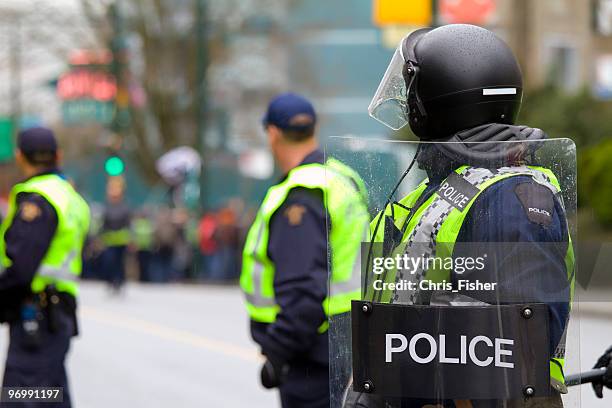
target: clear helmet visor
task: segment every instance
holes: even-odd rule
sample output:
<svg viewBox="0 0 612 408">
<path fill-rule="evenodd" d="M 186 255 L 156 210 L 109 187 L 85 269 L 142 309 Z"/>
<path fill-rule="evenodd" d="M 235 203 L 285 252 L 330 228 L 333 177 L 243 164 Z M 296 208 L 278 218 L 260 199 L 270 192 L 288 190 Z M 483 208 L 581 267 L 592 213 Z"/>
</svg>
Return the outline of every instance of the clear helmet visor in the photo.
<svg viewBox="0 0 612 408">
<path fill-rule="evenodd" d="M 373 118 L 394 130 L 398 130 L 404 127 L 408 123 L 407 102 L 407 89 L 405 80 L 403 76 L 403 71 L 405 63 L 400 44 L 395 52 L 380 84 L 368 108 L 369 115 Z"/>
</svg>

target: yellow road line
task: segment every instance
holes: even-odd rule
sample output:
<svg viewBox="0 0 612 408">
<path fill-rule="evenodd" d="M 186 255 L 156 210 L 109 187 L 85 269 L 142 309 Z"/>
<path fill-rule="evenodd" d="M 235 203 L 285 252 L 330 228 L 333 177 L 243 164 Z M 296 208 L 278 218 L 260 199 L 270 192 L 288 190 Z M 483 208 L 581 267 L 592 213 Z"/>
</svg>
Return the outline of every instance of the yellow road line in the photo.
<svg viewBox="0 0 612 408">
<path fill-rule="evenodd" d="M 157 337 L 223 354 L 252 362 L 260 363 L 263 359 L 255 350 L 212 339 L 183 330 L 176 329 L 144 320 L 130 317 L 123 316 L 93 308 L 80 306 L 80 314 L 83 318 L 114 326 L 152 335 Z"/>
</svg>

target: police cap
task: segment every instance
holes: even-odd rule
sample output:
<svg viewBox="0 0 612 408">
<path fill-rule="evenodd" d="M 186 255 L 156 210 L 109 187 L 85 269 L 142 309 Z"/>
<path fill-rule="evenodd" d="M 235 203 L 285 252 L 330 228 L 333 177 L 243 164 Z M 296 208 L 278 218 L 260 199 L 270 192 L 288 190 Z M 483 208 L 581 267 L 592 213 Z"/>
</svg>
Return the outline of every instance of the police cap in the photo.
<svg viewBox="0 0 612 408">
<path fill-rule="evenodd" d="M 273 125 L 285 131 L 305 131 L 312 130 L 316 124 L 316 114 L 313 105 L 305 97 L 292 93 L 285 93 L 277 96 L 270 102 L 266 113 L 263 118 L 263 124 L 265 128 L 269 125 Z"/>
<path fill-rule="evenodd" d="M 17 146 L 24 156 L 33 164 L 50 164 L 56 161 L 58 147 L 56 138 L 52 130 L 42 127 L 27 128 L 19 132 L 17 140 Z"/>
</svg>

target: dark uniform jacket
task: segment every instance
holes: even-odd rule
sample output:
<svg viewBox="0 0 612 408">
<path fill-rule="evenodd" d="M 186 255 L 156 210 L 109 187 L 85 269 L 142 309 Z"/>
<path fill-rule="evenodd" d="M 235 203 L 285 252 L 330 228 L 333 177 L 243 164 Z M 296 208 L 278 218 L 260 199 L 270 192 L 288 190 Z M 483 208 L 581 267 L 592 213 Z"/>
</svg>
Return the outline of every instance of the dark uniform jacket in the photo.
<svg viewBox="0 0 612 408">
<path fill-rule="evenodd" d="M 476 200 L 466 216 L 457 238 L 458 243 L 469 243 L 469 245 L 458 245 L 453 257 L 479 257 L 487 252 L 488 262 L 496 262 L 495 276 L 491 276 L 492 268 L 474 269 L 460 276 L 453 273 L 452 280 L 455 284 L 458 279 L 486 282 L 498 282 L 498 289 L 491 296 L 507 296 L 507 303 L 528 302 L 548 303 L 550 310 L 550 351 L 552 355 L 563 334 L 569 314 L 569 305 L 562 300 L 569 299 L 568 272 L 564 263 L 569 241 L 567 219 L 560 200 L 547 188 L 537 183 L 530 176 L 516 176 L 499 181 L 485 190 Z M 452 165 L 438 171 L 428 169 L 429 183 L 421 198 L 429 197 L 437 190 L 440 184 L 450 173 L 448 169 L 456 167 Z M 488 303 L 496 303 L 497 299 L 488 299 L 485 291 L 464 294 Z M 522 299 L 512 296 L 519 292 Z M 505 259 L 510 262 L 498 262 Z M 529 211 L 535 208 L 538 212 Z"/>
</svg>

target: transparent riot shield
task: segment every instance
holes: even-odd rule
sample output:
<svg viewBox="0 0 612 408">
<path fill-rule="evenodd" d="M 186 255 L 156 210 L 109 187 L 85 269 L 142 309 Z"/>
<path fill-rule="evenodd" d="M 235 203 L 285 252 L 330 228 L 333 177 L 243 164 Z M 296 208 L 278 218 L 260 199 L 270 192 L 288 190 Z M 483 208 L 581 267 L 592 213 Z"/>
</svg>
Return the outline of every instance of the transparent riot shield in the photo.
<svg viewBox="0 0 612 408">
<path fill-rule="evenodd" d="M 576 202 L 576 156 L 574 143 L 568 139 L 502 142 L 456 143 L 401 142 L 332 136 L 326 144 L 326 158 L 342 164 L 343 172 L 330 166 L 326 174 L 328 189 L 329 323 L 331 407 L 391 408 L 396 407 L 580 407 L 580 387 L 566 387 L 564 374 L 579 371 L 579 344 L 578 303 L 574 289 L 576 278 L 574 253 Z M 366 204 L 356 202 L 361 185 L 366 192 L 361 194 Z M 367 226 L 361 217 L 363 206 L 367 205 Z"/>
</svg>

